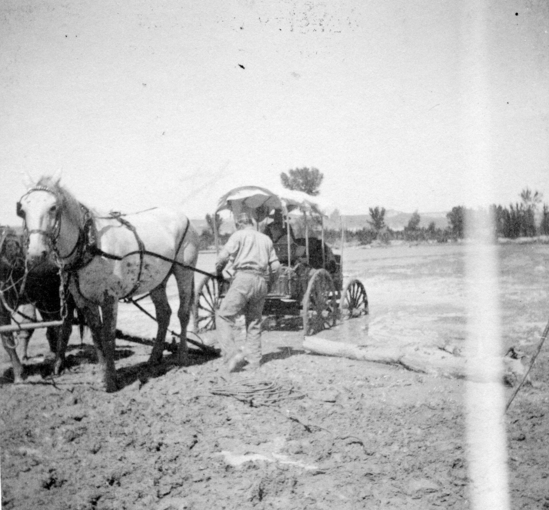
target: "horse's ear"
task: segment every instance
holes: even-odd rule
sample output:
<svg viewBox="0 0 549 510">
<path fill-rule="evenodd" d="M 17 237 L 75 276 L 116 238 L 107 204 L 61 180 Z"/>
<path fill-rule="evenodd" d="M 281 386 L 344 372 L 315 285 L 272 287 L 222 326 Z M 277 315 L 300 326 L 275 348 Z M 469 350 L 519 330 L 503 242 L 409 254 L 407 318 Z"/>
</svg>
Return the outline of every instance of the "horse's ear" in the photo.
<svg viewBox="0 0 549 510">
<path fill-rule="evenodd" d="M 29 189 L 35 186 L 35 182 L 28 172 L 25 170 L 26 171 L 21 172 L 23 180 L 23 182 L 27 189 Z"/>
<path fill-rule="evenodd" d="M 54 184 L 59 184 L 61 180 L 62 175 L 62 171 L 61 169 L 57 169 L 51 178 L 52 182 L 56 183 Z"/>
</svg>

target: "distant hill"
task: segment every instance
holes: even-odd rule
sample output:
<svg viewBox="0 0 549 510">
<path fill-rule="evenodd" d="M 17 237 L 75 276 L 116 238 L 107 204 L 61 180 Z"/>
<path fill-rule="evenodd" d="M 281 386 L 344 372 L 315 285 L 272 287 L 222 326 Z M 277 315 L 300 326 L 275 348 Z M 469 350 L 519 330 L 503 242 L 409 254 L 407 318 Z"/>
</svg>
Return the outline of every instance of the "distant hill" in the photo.
<svg viewBox="0 0 549 510">
<path fill-rule="evenodd" d="M 385 216 L 385 221 L 388 227 L 394 230 L 402 230 L 407 226 L 412 214 L 393 210 L 387 210 Z M 449 225 L 446 217 L 447 212 L 434 212 L 420 213 L 420 227 L 427 228 L 430 223 L 434 222 L 436 227 L 442 229 L 446 228 Z M 370 214 L 364 214 L 360 215 L 342 215 L 343 223 L 348 230 L 359 230 L 370 226 L 368 222 L 370 219 Z M 205 219 L 192 219 L 191 221 L 199 233 L 208 228 L 207 223 Z M 234 231 L 234 223 L 229 220 L 225 220 L 221 228 L 221 233 L 229 233 Z M 339 222 L 334 222 L 328 221 L 326 224 L 327 228 L 339 228 Z"/>
<path fill-rule="evenodd" d="M 392 210 L 387 210 L 385 216 L 385 222 L 387 226 L 393 230 L 402 230 L 408 225 L 413 213 L 408 213 Z M 446 216 L 447 212 L 433 212 L 423 213 L 419 212 L 420 218 L 420 222 L 419 226 L 423 228 L 427 228 L 431 222 L 435 223 L 436 228 L 445 229 L 448 225 L 448 221 Z M 370 215 L 357 215 L 343 216 L 348 230 L 357 230 L 369 226 Z"/>
</svg>

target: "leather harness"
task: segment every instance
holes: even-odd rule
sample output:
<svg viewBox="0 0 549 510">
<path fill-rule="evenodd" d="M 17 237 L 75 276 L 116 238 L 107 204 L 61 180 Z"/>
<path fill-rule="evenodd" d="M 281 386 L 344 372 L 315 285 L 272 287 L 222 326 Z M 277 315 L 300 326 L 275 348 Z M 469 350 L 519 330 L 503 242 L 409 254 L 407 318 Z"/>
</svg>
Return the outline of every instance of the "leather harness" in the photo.
<svg viewBox="0 0 549 510">
<path fill-rule="evenodd" d="M 93 215 L 87 207 L 79 203 L 84 219 L 83 225 L 79 230 L 77 242 L 69 254 L 65 256 L 60 255 L 57 248 L 57 240 L 60 234 L 61 220 L 60 208 L 57 209 L 55 221 L 51 230 L 33 229 L 28 231 L 25 224 L 25 237 L 33 233 L 38 233 L 46 237 L 50 242 L 56 257 L 61 261 L 75 257 L 71 262 L 58 264 L 67 272 L 75 276 L 77 285 L 79 288 L 78 271 L 89 265 L 96 256 L 100 256 L 112 260 L 120 261 L 131 255 L 139 254 L 140 258 L 138 276 L 136 282 L 131 290 L 120 299 L 127 299 L 137 292 L 141 284 L 141 278 L 145 254 L 149 255 L 171 263 L 211 276 L 210 274 L 147 250 L 135 227 L 118 212 L 111 212 L 109 216 L 103 217 L 101 219 L 113 219 L 118 221 L 125 227 L 132 231 L 138 245 L 138 250 L 127 253 L 123 257 L 104 252 L 98 245 L 96 228 Z M 17 215 L 22 216 L 21 200 L 27 195 L 35 191 L 45 191 L 54 195 L 58 205 L 60 200 L 58 193 L 54 190 L 45 186 L 37 186 L 29 190 L 17 204 Z M 191 223 L 187 219 L 187 225 L 175 252 L 177 254 L 184 241 Z"/>
</svg>

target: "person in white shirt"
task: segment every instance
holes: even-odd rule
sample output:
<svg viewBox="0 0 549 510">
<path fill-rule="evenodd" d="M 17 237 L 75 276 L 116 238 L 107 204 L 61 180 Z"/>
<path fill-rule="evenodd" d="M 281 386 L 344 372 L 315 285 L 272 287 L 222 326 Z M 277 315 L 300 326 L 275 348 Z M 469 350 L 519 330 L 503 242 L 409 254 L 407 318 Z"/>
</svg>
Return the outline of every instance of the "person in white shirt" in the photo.
<svg viewBox="0 0 549 510">
<path fill-rule="evenodd" d="M 268 290 L 268 283 L 271 277 L 280 267 L 271 239 L 254 228 L 252 220 L 245 212 L 237 217 L 236 223 L 238 230 L 233 233 L 218 255 L 215 266 L 217 275 L 221 277 L 223 269 L 229 262 L 235 273 L 233 281 L 216 314 L 216 324 L 218 340 L 229 372 L 234 372 L 245 366 L 245 370 L 255 370 L 260 367 L 262 355 L 261 350 L 261 332 L 262 314 Z M 246 328 L 246 343 L 242 350 L 237 350 L 233 330 L 236 317 L 241 313 L 245 314 Z"/>
</svg>

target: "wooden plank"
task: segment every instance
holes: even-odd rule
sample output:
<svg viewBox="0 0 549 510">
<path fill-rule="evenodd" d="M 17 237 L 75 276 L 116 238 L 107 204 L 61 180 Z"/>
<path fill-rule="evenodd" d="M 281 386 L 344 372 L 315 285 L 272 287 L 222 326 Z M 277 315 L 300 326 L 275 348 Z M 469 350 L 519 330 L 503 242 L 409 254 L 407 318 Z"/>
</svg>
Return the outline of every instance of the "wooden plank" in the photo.
<svg viewBox="0 0 549 510">
<path fill-rule="evenodd" d="M 6 333 L 24 330 L 44 328 L 61 326 L 63 323 L 62 319 L 57 321 L 38 322 L 15 324 L 0 326 L 0 333 Z"/>
</svg>

